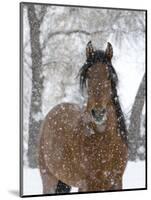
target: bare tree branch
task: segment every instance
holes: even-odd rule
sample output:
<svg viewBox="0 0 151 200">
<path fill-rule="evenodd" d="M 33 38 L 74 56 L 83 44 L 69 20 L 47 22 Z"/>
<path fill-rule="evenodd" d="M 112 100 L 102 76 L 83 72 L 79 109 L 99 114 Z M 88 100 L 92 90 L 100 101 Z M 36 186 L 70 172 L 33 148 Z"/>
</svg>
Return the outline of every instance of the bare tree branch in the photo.
<svg viewBox="0 0 151 200">
<path fill-rule="evenodd" d="M 60 31 L 52 32 L 48 34 L 47 39 L 46 37 L 43 43 L 42 48 L 43 50 L 46 46 L 46 45 L 50 38 L 55 37 L 53 36 L 64 35 L 69 36 L 73 34 L 81 34 L 88 35 L 88 36 L 96 34 L 100 34 L 104 32 L 104 29 L 103 31 L 99 30 L 99 31 L 90 32 L 83 30 L 73 30 L 69 31 Z M 107 33 L 107 30 L 106 31 Z"/>
<path fill-rule="evenodd" d="M 41 24 L 43 21 L 45 15 L 47 11 L 47 7 L 44 5 L 42 5 L 41 8 L 39 16 L 40 16 L 39 23 Z"/>
</svg>

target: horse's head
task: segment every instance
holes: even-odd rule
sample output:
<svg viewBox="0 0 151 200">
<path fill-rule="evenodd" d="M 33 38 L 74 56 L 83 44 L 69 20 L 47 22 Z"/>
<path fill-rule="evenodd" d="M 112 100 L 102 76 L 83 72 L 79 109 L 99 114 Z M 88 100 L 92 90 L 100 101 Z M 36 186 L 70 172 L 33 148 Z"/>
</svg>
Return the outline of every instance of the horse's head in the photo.
<svg viewBox="0 0 151 200">
<path fill-rule="evenodd" d="M 88 97 L 88 110 L 91 111 L 96 120 L 98 120 L 105 116 L 107 106 L 111 101 L 112 94 L 113 90 L 113 84 L 117 85 L 116 84 L 116 81 L 117 77 L 111 63 L 111 60 L 113 56 L 113 49 L 111 44 L 109 42 L 105 51 L 99 50 L 94 50 L 91 41 L 87 44 L 86 51 L 86 55 L 87 59 L 86 62 L 81 69 L 80 74 L 80 86 L 82 91 L 85 85 L 86 89 L 87 87 Z"/>
</svg>

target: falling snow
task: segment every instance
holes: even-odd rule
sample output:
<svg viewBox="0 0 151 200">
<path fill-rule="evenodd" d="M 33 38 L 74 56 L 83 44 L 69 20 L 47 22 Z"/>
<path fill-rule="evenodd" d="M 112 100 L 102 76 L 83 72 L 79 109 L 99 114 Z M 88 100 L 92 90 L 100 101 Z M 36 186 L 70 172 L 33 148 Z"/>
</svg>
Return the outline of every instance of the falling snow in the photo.
<svg viewBox="0 0 151 200">
<path fill-rule="evenodd" d="M 85 46 L 89 40 L 93 40 L 95 47 L 101 49 L 105 48 L 107 41 L 111 41 L 113 48 L 113 65 L 118 75 L 119 80 L 118 89 L 118 94 L 123 111 L 126 118 L 126 123 L 129 124 L 130 112 L 141 80 L 145 70 L 144 39 L 144 12 L 139 14 L 133 11 L 103 10 L 84 9 L 83 12 L 78 8 L 73 11 L 72 8 L 56 7 L 49 7 L 40 28 L 40 41 L 43 55 L 42 60 L 43 71 L 40 76 L 44 78 L 42 97 L 42 105 L 41 112 L 36 112 L 32 113 L 34 120 L 38 122 L 43 119 L 50 110 L 55 106 L 63 102 L 76 103 L 72 107 L 75 111 L 80 108 L 84 108 L 87 104 L 87 88 L 84 92 L 84 96 L 81 95 L 79 87 L 79 77 L 77 76 L 80 69 L 85 61 Z M 28 147 L 28 132 L 30 108 L 31 86 L 32 73 L 31 72 L 31 50 L 29 40 L 29 27 L 26 6 L 24 9 L 24 36 L 23 40 L 24 46 L 24 93 L 24 131 L 23 135 L 24 141 L 24 194 L 29 195 L 42 193 L 42 186 L 39 169 L 29 169 L 27 155 Z M 128 162 L 124 176 L 123 189 L 145 188 L 145 161 L 136 160 L 138 162 Z M 141 136 L 145 135 L 145 107 L 141 119 Z M 86 126 L 86 132 L 88 137 L 93 136 L 95 133 L 91 127 Z M 84 162 L 80 164 L 81 168 L 87 169 L 89 157 L 85 157 Z M 113 156 L 111 151 L 110 156 L 106 159 L 101 159 L 101 164 L 104 165 L 110 161 Z M 59 161 L 65 157 L 59 149 L 55 155 Z M 76 126 L 69 124 L 69 128 L 77 134 L 79 130 Z M 57 136 L 59 139 L 65 128 L 59 126 Z M 68 124 L 69 118 L 67 113 L 62 120 L 64 125 Z M 138 149 L 139 154 L 145 154 L 145 148 L 141 145 Z M 83 118 L 83 122 L 87 121 L 91 121 L 91 117 L 88 113 Z M 103 154 L 103 148 L 102 152 L 96 156 L 92 151 L 93 158 L 100 159 Z M 104 177 L 109 177 L 112 172 L 104 170 Z M 97 171 L 89 171 L 92 180 Z M 47 160 L 52 160 L 48 153 L 43 156 Z M 99 128 L 99 122 L 96 122 L 99 133 L 104 131 Z M 78 182 L 79 186 L 85 183 L 85 179 Z M 71 192 L 77 192 L 78 188 L 72 187 Z M 106 115 L 103 115 L 101 123 L 106 121 Z M 65 111 L 65 107 L 63 103 L 60 110 Z M 54 120 L 54 127 L 58 126 L 58 122 Z M 114 185 L 114 180 L 111 176 L 111 184 Z M 118 153 L 119 147 L 115 146 L 115 149 Z M 35 106 L 39 105 L 38 101 L 35 101 Z M 110 127 L 109 130 L 114 131 L 114 127 Z M 54 115 L 59 115 L 57 109 Z M 68 168 L 63 163 L 62 168 Z M 98 95 L 100 89 L 96 88 Z M 49 146 L 49 141 L 44 145 Z M 113 17 L 115 20 L 113 25 L 112 22 Z M 48 129 L 54 129 L 48 125 Z M 41 172 L 46 173 L 45 168 Z M 104 82 L 107 89 L 108 84 Z M 74 147 L 70 149 L 73 153 Z M 120 17 L 116 20 L 116 15 Z M 114 101 L 118 101 L 117 96 Z M 48 120 L 52 120 L 51 115 Z M 122 163 L 122 158 L 118 155 Z M 82 152 L 81 157 L 85 156 Z M 39 9 L 37 5 L 37 14 Z M 119 174 L 117 169 L 115 173 Z M 101 82 L 97 85 L 101 86 Z M 42 146 L 42 150 L 46 147 Z M 118 135 L 123 134 L 123 131 Z M 61 142 L 59 148 L 61 148 Z"/>
</svg>

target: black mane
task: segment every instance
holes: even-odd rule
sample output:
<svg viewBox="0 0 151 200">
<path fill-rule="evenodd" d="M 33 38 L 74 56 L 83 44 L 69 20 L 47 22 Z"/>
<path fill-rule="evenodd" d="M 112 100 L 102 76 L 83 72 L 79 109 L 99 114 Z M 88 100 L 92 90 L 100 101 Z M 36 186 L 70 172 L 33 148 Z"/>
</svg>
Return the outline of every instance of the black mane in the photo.
<svg viewBox="0 0 151 200">
<path fill-rule="evenodd" d="M 114 103 L 117 117 L 118 122 L 118 126 L 119 132 L 122 138 L 126 144 L 127 145 L 128 145 L 127 138 L 127 130 L 125 122 L 125 119 L 120 105 L 119 98 L 117 92 L 117 88 L 116 88 L 118 83 L 118 79 L 117 74 L 114 68 L 111 63 L 112 62 L 108 62 L 106 56 L 105 57 L 105 52 L 100 50 L 96 50 L 98 51 L 95 51 L 93 57 L 90 58 L 86 60 L 86 62 L 82 67 L 80 70 L 79 74 L 80 76 L 80 88 L 83 93 L 84 86 L 85 87 L 86 87 L 87 73 L 88 69 L 98 62 L 104 63 L 107 64 L 109 72 L 109 77 L 107 77 L 111 80 L 112 94 L 112 102 Z"/>
</svg>

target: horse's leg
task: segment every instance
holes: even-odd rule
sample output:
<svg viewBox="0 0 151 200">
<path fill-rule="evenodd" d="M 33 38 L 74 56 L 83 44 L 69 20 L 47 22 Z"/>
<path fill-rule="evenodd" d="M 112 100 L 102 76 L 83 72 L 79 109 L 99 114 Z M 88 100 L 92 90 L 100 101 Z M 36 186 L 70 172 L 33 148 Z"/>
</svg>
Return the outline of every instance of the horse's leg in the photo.
<svg viewBox="0 0 151 200">
<path fill-rule="evenodd" d="M 40 169 L 42 181 L 43 187 L 43 194 L 54 194 L 56 191 L 57 186 L 58 182 L 58 180 L 50 173 L 45 169 L 41 170 Z"/>
<path fill-rule="evenodd" d="M 55 193 L 56 187 L 57 189 L 58 179 L 56 179 L 56 177 L 52 175 L 52 174 L 47 167 L 45 163 L 43 149 L 42 147 L 44 146 L 43 141 L 43 139 L 41 139 L 40 144 L 41 144 L 39 152 L 39 167 L 42 180 L 43 190 L 43 194 L 48 194 Z"/>
<path fill-rule="evenodd" d="M 45 164 L 45 162 L 43 156 L 43 152 L 42 150 L 40 155 L 39 153 L 39 164 L 40 172 L 42 180 L 43 188 L 43 194 L 64 193 L 69 193 L 71 189 L 71 187 L 60 181 L 54 176 L 50 173 Z"/>
<path fill-rule="evenodd" d="M 88 192 L 89 190 L 89 183 L 88 185 L 89 180 L 86 184 L 86 182 L 80 186 L 78 191 L 81 192 Z"/>
<path fill-rule="evenodd" d="M 84 187 L 79 188 L 79 192 L 90 192 L 101 191 L 100 187 L 97 185 L 88 184 L 87 186 L 82 186 Z"/>
<path fill-rule="evenodd" d="M 111 190 L 122 190 L 122 179 L 118 179 L 120 180 L 117 180 L 111 188 Z"/>
<path fill-rule="evenodd" d="M 64 183 L 60 181 L 59 181 L 55 192 L 58 194 L 63 193 L 70 193 L 71 187 L 72 186 L 69 186 Z"/>
<path fill-rule="evenodd" d="M 78 192 L 88 192 L 87 188 L 83 187 L 79 188 Z"/>
<path fill-rule="evenodd" d="M 43 188 L 43 194 L 47 194 L 62 193 L 69 193 L 71 189 L 71 187 L 62 182 L 57 179 L 56 178 L 56 177 L 51 174 L 45 164 L 43 153 L 42 149 L 39 150 L 41 150 L 39 156 L 39 164 L 40 172 L 42 180 Z"/>
<path fill-rule="evenodd" d="M 103 191 L 107 190 L 105 191 L 110 190 L 122 190 L 122 179 L 120 178 L 121 179 L 117 179 L 113 185 L 111 186 L 113 187 L 109 187 L 108 183 L 106 186 L 105 184 L 103 188 L 101 188 L 99 184 L 94 184 L 90 182 L 91 183 L 87 185 L 87 187 L 82 188 L 78 191 L 85 192 L 92 191 L 90 192 L 97 191 Z"/>
</svg>

